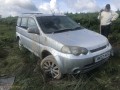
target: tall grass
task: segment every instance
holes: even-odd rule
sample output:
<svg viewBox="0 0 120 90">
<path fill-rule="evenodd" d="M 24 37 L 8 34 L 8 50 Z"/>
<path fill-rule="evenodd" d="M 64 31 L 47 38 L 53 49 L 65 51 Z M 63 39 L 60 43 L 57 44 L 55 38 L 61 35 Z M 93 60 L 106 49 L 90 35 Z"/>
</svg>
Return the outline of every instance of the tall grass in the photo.
<svg viewBox="0 0 120 90">
<path fill-rule="evenodd" d="M 15 40 L 15 26 L 6 27 L 6 25 L 0 25 L 0 55 L 1 53 L 0 60 L 0 76 L 5 75 L 12 75 L 16 77 L 14 84 L 11 90 L 68 90 L 66 89 L 71 90 L 119 90 L 120 88 L 120 84 L 119 86 L 120 80 L 120 57 L 111 57 L 111 59 L 109 59 L 109 61 L 100 67 L 94 70 L 89 72 L 89 73 L 77 75 L 76 76 L 72 75 L 67 75 L 60 80 L 53 80 L 44 78 L 44 76 L 40 69 L 39 65 L 38 67 L 37 64 L 37 62 L 39 59 L 29 52 L 25 52 L 25 53 L 19 51 L 17 43 Z M 36 65 L 37 66 L 37 70 L 36 67 Z"/>
</svg>

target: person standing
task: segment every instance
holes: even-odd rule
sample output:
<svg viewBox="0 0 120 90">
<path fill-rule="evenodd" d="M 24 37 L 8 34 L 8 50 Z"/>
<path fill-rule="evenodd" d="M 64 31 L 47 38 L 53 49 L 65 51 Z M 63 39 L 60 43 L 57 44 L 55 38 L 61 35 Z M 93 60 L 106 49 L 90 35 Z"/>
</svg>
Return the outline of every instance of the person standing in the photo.
<svg viewBox="0 0 120 90">
<path fill-rule="evenodd" d="M 98 18 L 99 20 L 100 18 L 100 33 L 106 37 L 108 38 L 108 37 L 111 27 L 112 22 L 116 20 L 119 16 L 118 13 L 115 12 L 111 10 L 111 8 L 110 4 L 108 4 L 106 5 L 104 11 L 103 9 L 101 10 L 99 15 Z"/>
</svg>

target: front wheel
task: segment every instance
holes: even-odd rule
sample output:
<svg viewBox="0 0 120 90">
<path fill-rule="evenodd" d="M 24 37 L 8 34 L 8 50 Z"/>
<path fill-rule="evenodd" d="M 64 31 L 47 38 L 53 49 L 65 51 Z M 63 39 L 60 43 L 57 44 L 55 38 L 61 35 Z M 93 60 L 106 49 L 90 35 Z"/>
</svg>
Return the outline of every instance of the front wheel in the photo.
<svg viewBox="0 0 120 90">
<path fill-rule="evenodd" d="M 50 55 L 48 56 L 41 61 L 41 67 L 44 73 L 47 75 L 49 74 L 52 78 L 56 79 L 60 79 L 62 76 L 62 74 L 59 67 L 54 58 L 52 55 Z"/>
</svg>

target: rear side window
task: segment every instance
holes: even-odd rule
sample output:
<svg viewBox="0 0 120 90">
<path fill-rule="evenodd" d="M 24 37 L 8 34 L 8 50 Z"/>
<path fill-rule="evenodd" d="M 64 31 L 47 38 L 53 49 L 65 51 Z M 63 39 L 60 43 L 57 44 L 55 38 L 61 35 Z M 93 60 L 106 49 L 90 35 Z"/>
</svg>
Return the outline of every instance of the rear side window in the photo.
<svg viewBox="0 0 120 90">
<path fill-rule="evenodd" d="M 27 29 L 27 20 L 29 19 L 25 18 L 22 18 L 21 24 L 21 28 L 22 27 L 26 29 Z"/>
<path fill-rule="evenodd" d="M 20 26 L 21 22 L 21 18 L 18 18 L 17 22 L 17 26 Z"/>
</svg>

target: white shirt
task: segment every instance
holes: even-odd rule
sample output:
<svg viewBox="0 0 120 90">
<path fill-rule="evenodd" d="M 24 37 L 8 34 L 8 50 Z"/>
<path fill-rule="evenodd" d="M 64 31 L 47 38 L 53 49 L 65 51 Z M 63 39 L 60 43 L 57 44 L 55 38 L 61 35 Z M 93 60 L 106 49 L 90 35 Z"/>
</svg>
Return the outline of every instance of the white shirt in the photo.
<svg viewBox="0 0 120 90">
<path fill-rule="evenodd" d="M 100 19 L 100 24 L 103 25 L 107 25 L 111 24 L 111 21 L 113 21 L 117 19 L 119 15 L 115 12 L 113 11 L 108 11 L 110 12 L 104 11 L 102 11 L 100 15 L 99 13 L 98 19 Z"/>
</svg>

